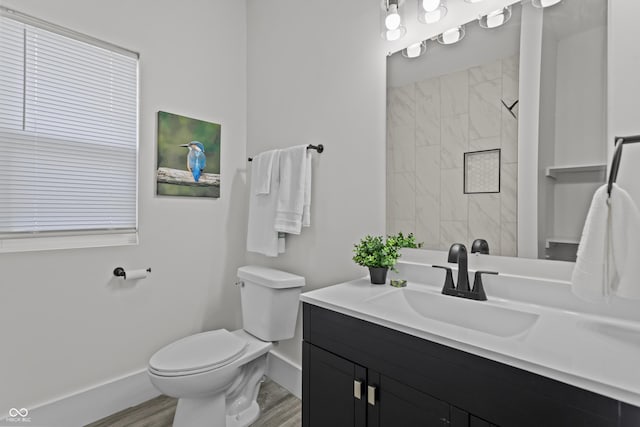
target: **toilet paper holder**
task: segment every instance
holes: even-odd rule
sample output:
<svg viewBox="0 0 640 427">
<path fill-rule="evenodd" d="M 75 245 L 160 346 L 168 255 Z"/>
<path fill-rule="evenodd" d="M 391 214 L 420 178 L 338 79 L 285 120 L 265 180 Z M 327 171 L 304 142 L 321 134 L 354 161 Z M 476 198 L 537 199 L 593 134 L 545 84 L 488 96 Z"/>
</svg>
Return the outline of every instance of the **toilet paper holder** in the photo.
<svg viewBox="0 0 640 427">
<path fill-rule="evenodd" d="M 126 272 L 124 268 L 122 267 L 116 267 L 113 271 L 114 276 L 124 278 L 126 279 Z M 147 268 L 146 271 L 146 272 L 150 273 L 151 272 L 151 268 Z"/>
</svg>

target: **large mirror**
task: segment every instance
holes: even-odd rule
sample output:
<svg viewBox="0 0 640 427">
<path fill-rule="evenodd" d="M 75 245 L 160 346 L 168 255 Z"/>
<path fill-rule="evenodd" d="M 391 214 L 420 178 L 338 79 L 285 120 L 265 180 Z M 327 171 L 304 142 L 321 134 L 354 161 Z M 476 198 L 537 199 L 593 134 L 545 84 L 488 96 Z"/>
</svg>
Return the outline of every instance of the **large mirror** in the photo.
<svg viewBox="0 0 640 427">
<path fill-rule="evenodd" d="M 426 249 L 447 250 L 454 241 L 469 244 L 478 237 L 487 240 L 492 255 L 535 257 L 573 261 L 593 190 L 604 182 L 606 164 L 606 0 L 565 0 L 551 7 L 536 10 L 530 3 L 512 5 L 511 19 L 499 28 L 481 28 L 476 21 L 465 24 L 465 37 L 457 43 L 445 45 L 432 40 L 426 41 L 426 53 L 416 58 L 408 58 L 400 51 L 387 58 L 387 233 L 413 232 Z M 537 208 L 522 209 L 524 199 L 537 201 Z M 518 128 L 538 130 L 522 135 Z M 530 65 L 520 71 L 520 63 Z"/>
</svg>

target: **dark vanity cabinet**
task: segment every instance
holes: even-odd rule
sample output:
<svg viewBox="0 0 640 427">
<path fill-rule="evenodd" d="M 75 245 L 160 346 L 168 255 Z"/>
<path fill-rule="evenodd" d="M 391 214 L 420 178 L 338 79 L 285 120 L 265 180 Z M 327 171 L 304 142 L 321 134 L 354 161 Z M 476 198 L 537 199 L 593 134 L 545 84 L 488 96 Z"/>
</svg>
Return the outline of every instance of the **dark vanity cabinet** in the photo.
<svg viewBox="0 0 640 427">
<path fill-rule="evenodd" d="M 305 341 L 303 349 L 305 361 L 305 390 L 303 398 L 306 407 L 303 412 L 304 426 L 331 426 L 335 427 L 370 426 L 410 426 L 414 425 L 441 426 L 449 424 L 450 414 L 449 405 L 441 401 L 372 370 L 356 364 L 311 344 Z M 458 424 L 463 427 L 469 424 Z"/>
<path fill-rule="evenodd" d="M 615 400 L 510 366 L 329 310 L 305 303 L 303 307 L 303 427 L 410 427 L 415 426 L 488 427 L 494 426 L 535 427 L 615 427 L 640 426 L 640 409 Z"/>
</svg>

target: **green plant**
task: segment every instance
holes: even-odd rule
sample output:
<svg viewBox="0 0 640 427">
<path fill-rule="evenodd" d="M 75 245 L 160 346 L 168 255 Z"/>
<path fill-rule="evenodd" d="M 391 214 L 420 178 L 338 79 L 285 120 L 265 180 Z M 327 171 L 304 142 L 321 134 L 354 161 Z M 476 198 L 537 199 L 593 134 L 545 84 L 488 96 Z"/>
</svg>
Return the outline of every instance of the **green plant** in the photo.
<svg viewBox="0 0 640 427">
<path fill-rule="evenodd" d="M 401 256 L 400 249 L 404 247 L 413 248 L 419 248 L 422 244 L 416 242 L 415 236 L 411 233 L 405 237 L 401 232 L 396 235 L 391 236 L 387 236 L 386 240 L 381 236 L 374 236 L 368 235 L 361 239 L 359 243 L 354 245 L 354 251 L 353 261 L 362 266 L 369 267 L 377 267 L 390 268 L 395 270 L 394 266 L 398 258 Z"/>
<path fill-rule="evenodd" d="M 396 246 L 399 248 L 418 248 L 422 247 L 423 243 L 416 242 L 415 236 L 411 232 L 405 237 L 401 231 L 397 235 L 393 236 L 387 236 L 387 244 Z"/>
</svg>

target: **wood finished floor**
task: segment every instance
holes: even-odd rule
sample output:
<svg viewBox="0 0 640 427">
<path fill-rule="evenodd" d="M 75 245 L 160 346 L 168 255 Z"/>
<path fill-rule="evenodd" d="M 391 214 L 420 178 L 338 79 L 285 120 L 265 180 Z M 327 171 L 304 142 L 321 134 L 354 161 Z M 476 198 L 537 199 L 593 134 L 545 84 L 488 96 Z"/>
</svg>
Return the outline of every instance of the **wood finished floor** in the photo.
<svg viewBox="0 0 640 427">
<path fill-rule="evenodd" d="M 261 385 L 258 401 L 261 411 L 261 416 L 251 427 L 301 427 L 301 401 L 270 379 Z M 132 407 L 90 424 L 85 427 L 171 427 L 177 403 L 176 399 L 165 396 L 160 396 L 142 404 Z"/>
</svg>

